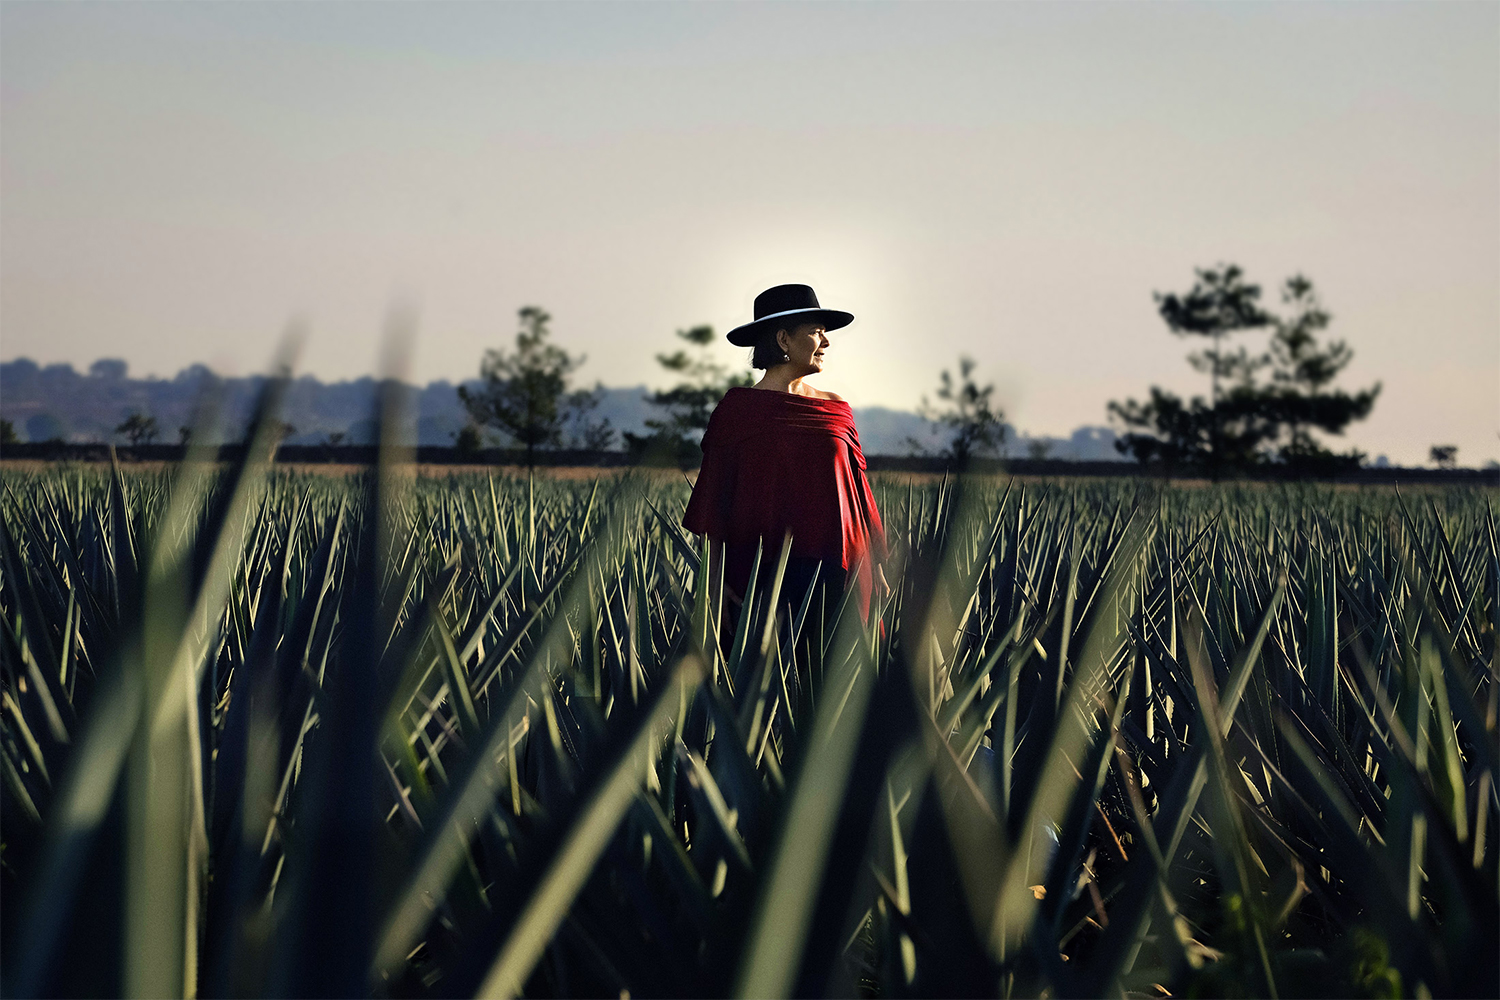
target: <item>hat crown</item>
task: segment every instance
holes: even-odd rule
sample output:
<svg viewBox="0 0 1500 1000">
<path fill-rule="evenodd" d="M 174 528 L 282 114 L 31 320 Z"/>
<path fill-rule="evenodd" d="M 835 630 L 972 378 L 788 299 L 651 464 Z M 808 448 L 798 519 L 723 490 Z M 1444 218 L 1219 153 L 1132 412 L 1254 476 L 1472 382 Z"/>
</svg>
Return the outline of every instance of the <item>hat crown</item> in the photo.
<svg viewBox="0 0 1500 1000">
<path fill-rule="evenodd" d="M 759 294 L 754 301 L 754 315 L 756 320 L 772 315 L 795 310 L 821 308 L 813 288 L 804 284 L 785 284 L 772 287 Z"/>
</svg>

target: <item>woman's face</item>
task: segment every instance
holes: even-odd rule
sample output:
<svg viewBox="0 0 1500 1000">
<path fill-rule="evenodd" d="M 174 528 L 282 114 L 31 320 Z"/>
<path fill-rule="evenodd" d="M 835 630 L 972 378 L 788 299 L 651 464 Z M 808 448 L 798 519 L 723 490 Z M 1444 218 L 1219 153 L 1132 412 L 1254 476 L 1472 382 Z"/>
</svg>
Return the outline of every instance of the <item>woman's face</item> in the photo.
<svg viewBox="0 0 1500 1000">
<path fill-rule="evenodd" d="M 789 358 L 784 364 L 793 365 L 805 374 L 810 374 L 822 371 L 824 362 L 824 352 L 830 343 L 823 325 L 808 323 L 800 325 L 793 330 L 778 333 L 778 342 Z"/>
</svg>

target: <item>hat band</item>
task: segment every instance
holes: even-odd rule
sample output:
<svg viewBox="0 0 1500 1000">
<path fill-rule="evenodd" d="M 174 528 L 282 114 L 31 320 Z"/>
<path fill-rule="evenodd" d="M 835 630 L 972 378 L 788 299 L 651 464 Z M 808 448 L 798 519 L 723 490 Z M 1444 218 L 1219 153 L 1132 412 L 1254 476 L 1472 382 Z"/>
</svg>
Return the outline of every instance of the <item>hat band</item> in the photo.
<svg viewBox="0 0 1500 1000">
<path fill-rule="evenodd" d="M 767 320 L 788 316 L 802 314 L 812 312 L 835 312 L 837 311 L 818 306 L 811 307 L 802 307 L 790 310 L 785 310 L 769 314 L 759 317 L 752 321 L 755 325 Z"/>
</svg>

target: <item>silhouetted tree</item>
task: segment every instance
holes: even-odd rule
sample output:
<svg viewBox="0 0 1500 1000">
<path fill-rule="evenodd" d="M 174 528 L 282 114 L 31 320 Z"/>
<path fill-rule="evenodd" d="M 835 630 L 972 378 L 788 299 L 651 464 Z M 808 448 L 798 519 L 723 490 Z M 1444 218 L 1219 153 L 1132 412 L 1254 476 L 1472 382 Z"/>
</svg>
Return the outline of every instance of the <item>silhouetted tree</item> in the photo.
<svg viewBox="0 0 1500 1000">
<path fill-rule="evenodd" d="M 0 446 L 9 445 L 20 443 L 11 420 L 0 419 Z"/>
<path fill-rule="evenodd" d="M 468 423 L 454 435 L 454 447 L 458 455 L 471 458 L 479 452 L 483 444 L 481 431 L 474 423 Z"/>
<path fill-rule="evenodd" d="M 1380 383 L 1352 394 L 1327 387 L 1352 360 L 1353 352 L 1342 339 L 1324 344 L 1319 337 L 1332 318 L 1323 308 L 1310 280 L 1299 274 L 1287 279 L 1282 290 L 1282 302 L 1290 314 L 1275 319 L 1275 332 L 1270 342 L 1271 385 L 1261 396 L 1268 421 L 1276 427 L 1277 459 L 1304 472 L 1328 471 L 1342 467 L 1357 467 L 1364 456 L 1355 450 L 1341 456 L 1322 446 L 1309 432 L 1314 429 L 1330 434 L 1341 434 L 1348 424 L 1369 415 L 1381 390 Z"/>
<path fill-rule="evenodd" d="M 1252 357 L 1243 347 L 1231 352 L 1224 345 L 1224 338 L 1229 334 L 1266 327 L 1275 319 L 1259 306 L 1260 286 L 1243 282 L 1243 271 L 1236 265 L 1221 265 L 1219 269 L 1197 269 L 1195 285 L 1184 295 L 1154 293 L 1159 314 L 1177 336 L 1208 336 L 1212 341 L 1210 348 L 1188 355 L 1195 370 L 1209 372 L 1211 379 L 1211 400 L 1215 405 L 1220 401 L 1220 380 L 1249 384 L 1258 369 L 1266 363 L 1264 357 Z"/>
<path fill-rule="evenodd" d="M 152 443 L 159 434 L 159 428 L 154 417 L 142 414 L 137 410 L 128 415 L 126 419 L 114 428 L 114 432 L 124 436 L 131 446 L 135 446 Z"/>
<path fill-rule="evenodd" d="M 1260 286 L 1244 282 L 1242 269 L 1234 265 L 1222 265 L 1216 269 L 1197 269 L 1194 285 L 1186 294 L 1154 293 L 1158 312 L 1171 331 L 1178 336 L 1203 336 L 1211 338 L 1211 347 L 1188 355 L 1193 368 L 1210 374 L 1211 393 L 1208 405 L 1197 397 L 1187 403 L 1153 386 L 1149 402 L 1110 403 L 1110 412 L 1128 427 L 1141 428 L 1145 433 L 1126 434 L 1116 446 L 1122 451 L 1129 451 L 1142 461 L 1159 460 L 1169 465 L 1196 464 L 1216 470 L 1251 455 L 1261 442 L 1251 426 L 1230 427 L 1231 416 L 1244 414 L 1244 389 L 1253 383 L 1256 371 L 1266 363 L 1265 356 L 1251 356 L 1244 348 L 1228 351 L 1223 340 L 1232 333 L 1266 327 L 1273 319 L 1259 306 Z M 1240 397 L 1227 407 L 1221 397 L 1220 381 L 1231 383 L 1229 395 Z"/>
<path fill-rule="evenodd" d="M 990 405 L 994 387 L 993 383 L 980 387 L 972 377 L 977 364 L 969 356 L 960 356 L 957 380 L 947 369 L 942 370 L 936 397 L 941 405 L 933 406 L 924 395 L 918 411 L 924 419 L 944 425 L 953 433 L 946 447 L 940 453 L 961 468 L 973 457 L 997 452 L 1005 441 L 1004 413 Z M 921 451 L 924 445 L 912 439 L 909 443 Z"/>
<path fill-rule="evenodd" d="M 663 414 L 644 421 L 652 433 L 644 435 L 624 432 L 627 448 L 636 460 L 649 456 L 689 467 L 702 459 L 699 443 L 714 409 L 730 388 L 751 386 L 754 381 L 750 371 L 734 372 L 715 357 L 712 348 L 717 339 L 712 326 L 701 325 L 675 332 L 692 350 L 680 347 L 671 354 L 659 354 L 655 358 L 662 367 L 680 377 L 681 381 L 672 388 L 652 393 L 648 401 Z"/>
<path fill-rule="evenodd" d="M 528 467 L 534 466 L 536 449 L 558 445 L 571 412 L 581 404 L 578 396 L 567 397 L 569 375 L 583 363 L 584 358 L 573 358 L 568 352 L 549 342 L 551 316 L 540 307 L 526 306 L 518 311 L 520 327 L 516 335 L 514 351 L 491 349 L 486 352 L 479 371 L 484 384 L 476 390 L 460 385 L 458 395 L 475 424 L 498 429 L 525 448 Z"/>
<path fill-rule="evenodd" d="M 1456 465 L 1456 457 L 1458 450 L 1457 445 L 1433 445 L 1429 452 L 1429 460 L 1438 467 L 1444 469 L 1453 469 Z"/>
<path fill-rule="evenodd" d="M 1158 310 L 1174 334 L 1212 336 L 1213 346 L 1188 357 L 1194 367 L 1211 375 L 1211 400 L 1196 396 L 1188 400 L 1155 386 L 1146 401 L 1111 401 L 1108 412 L 1127 429 L 1115 446 L 1145 464 L 1197 467 L 1213 474 L 1275 460 L 1307 473 L 1358 465 L 1363 455 L 1355 450 L 1339 456 L 1319 444 L 1310 431 L 1340 434 L 1351 421 L 1367 417 L 1379 392 L 1380 384 L 1353 394 L 1327 387 L 1352 358 L 1352 351 L 1342 340 L 1325 344 L 1318 338 L 1332 317 L 1322 308 L 1310 280 L 1298 274 L 1284 282 L 1281 298 L 1288 315 L 1278 316 L 1259 306 L 1260 286 L 1245 283 L 1240 268 L 1226 264 L 1215 270 L 1198 270 L 1195 286 L 1185 296 L 1155 294 Z M 1243 347 L 1230 351 L 1223 343 L 1228 334 L 1266 327 L 1274 329 L 1267 349 L 1256 354 Z M 1257 375 L 1269 367 L 1271 378 L 1263 383 Z"/>
<path fill-rule="evenodd" d="M 568 394 L 565 400 L 567 439 L 568 447 L 589 451 L 606 451 L 611 449 L 617 433 L 608 417 L 592 419 L 590 415 L 600 404 L 606 391 L 601 383 L 597 383 L 593 389 L 581 389 Z"/>
</svg>

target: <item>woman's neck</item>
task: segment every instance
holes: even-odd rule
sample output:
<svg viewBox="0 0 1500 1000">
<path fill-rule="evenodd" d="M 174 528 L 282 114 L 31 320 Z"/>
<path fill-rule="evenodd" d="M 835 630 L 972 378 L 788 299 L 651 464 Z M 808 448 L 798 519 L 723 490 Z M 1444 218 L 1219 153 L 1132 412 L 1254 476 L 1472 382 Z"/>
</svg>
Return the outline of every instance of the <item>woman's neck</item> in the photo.
<svg viewBox="0 0 1500 1000">
<path fill-rule="evenodd" d="M 752 387 L 763 390 L 786 392 L 797 395 L 813 397 L 820 397 L 824 395 L 803 381 L 808 373 L 796 374 L 790 369 L 783 369 L 779 366 L 776 368 L 768 369 L 762 379 Z"/>
</svg>

